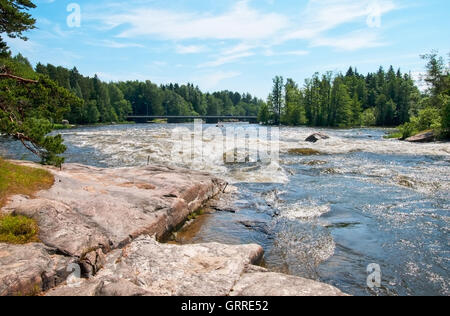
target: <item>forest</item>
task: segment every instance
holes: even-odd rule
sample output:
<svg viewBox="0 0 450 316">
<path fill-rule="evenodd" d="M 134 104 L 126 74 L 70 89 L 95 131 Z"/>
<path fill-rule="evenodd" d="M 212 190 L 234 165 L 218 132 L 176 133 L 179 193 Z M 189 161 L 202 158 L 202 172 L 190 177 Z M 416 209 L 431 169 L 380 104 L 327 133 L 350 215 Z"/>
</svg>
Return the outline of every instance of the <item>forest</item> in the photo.
<svg viewBox="0 0 450 316">
<path fill-rule="evenodd" d="M 396 126 L 409 122 L 410 116 L 416 114 L 420 103 L 421 95 L 412 78 L 407 74 L 402 74 L 400 70 L 395 71 L 392 65 L 387 72 L 382 67 L 375 73 L 370 73 L 365 76 L 356 71 L 351 66 L 345 75 L 328 72 L 323 75 L 316 74 L 310 79 L 306 80 L 304 85 L 301 89 L 294 80 L 288 79 L 284 85 L 282 77 L 275 77 L 273 90 L 268 100 L 267 114 L 262 113 L 261 121 L 279 123 L 286 125 L 302 125 L 336 127 L 369 126 Z"/>
<path fill-rule="evenodd" d="M 444 60 L 435 52 L 422 56 L 427 62 L 427 72 L 423 79 L 429 89 L 420 91 L 410 74 L 395 70 L 392 65 L 386 72 L 382 66 L 376 73 L 360 74 L 356 68 L 350 67 L 345 74 L 328 72 L 322 75 L 316 73 L 301 86 L 292 79 L 285 80 L 280 76 L 276 76 L 273 81 L 273 89 L 266 102 L 247 93 L 241 94 L 236 92 L 226 91 L 204 93 L 196 86 L 189 83 L 185 85 L 174 84 L 158 85 L 149 81 L 103 82 L 97 76 L 87 77 L 80 74 L 76 68 L 70 69 L 49 64 L 45 65 L 38 63 L 34 69 L 27 59 L 20 54 L 7 59 L 53 81 L 60 87 L 65 89 L 81 100 L 74 105 L 64 114 L 64 118 L 73 124 L 87 124 L 121 122 L 125 121 L 128 115 L 166 115 L 170 116 L 223 115 L 258 116 L 259 121 L 264 124 L 299 126 L 335 127 L 342 128 L 366 126 L 393 127 L 399 126 L 403 136 L 407 137 L 417 132 L 429 129 L 448 131 L 449 69 Z"/>
<path fill-rule="evenodd" d="M 328 72 L 322 75 L 314 74 L 312 78 L 306 80 L 302 88 L 292 79 L 288 79 L 284 83 L 284 77 L 276 76 L 273 81 L 273 89 L 266 104 L 261 107 L 258 115 L 259 121 L 265 124 L 286 125 L 297 126 L 301 125 L 345 128 L 367 126 L 394 127 L 398 126 L 401 132 L 398 138 L 406 138 L 421 131 L 430 129 L 434 130 L 443 137 L 448 137 L 450 114 L 450 68 L 443 58 L 434 51 L 421 57 L 426 61 L 426 72 L 422 79 L 426 86 L 426 91 L 420 91 L 410 74 L 402 73 L 400 69 L 396 71 L 392 66 L 386 71 L 381 66 L 376 73 L 361 74 L 351 66 L 345 74 Z"/>
<path fill-rule="evenodd" d="M 137 81 L 115 82 L 105 83 L 96 76 L 92 78 L 81 75 L 76 68 L 70 70 L 63 67 L 57 67 L 50 64 L 45 66 L 39 62 L 35 69 L 37 73 L 47 76 L 60 86 L 70 91 L 85 102 L 80 108 L 74 108 L 67 114 L 66 119 L 75 124 L 85 124 L 119 122 L 125 121 L 128 114 L 159 116 L 163 115 L 174 116 L 219 115 L 235 115 L 256 116 L 263 101 L 258 99 L 247 93 L 242 94 L 228 91 L 209 93 L 204 93 L 197 87 L 192 84 L 182 85 L 176 84 L 158 85 L 149 81 L 141 82 Z M 21 56 L 14 57 L 25 63 L 29 62 Z"/>
</svg>

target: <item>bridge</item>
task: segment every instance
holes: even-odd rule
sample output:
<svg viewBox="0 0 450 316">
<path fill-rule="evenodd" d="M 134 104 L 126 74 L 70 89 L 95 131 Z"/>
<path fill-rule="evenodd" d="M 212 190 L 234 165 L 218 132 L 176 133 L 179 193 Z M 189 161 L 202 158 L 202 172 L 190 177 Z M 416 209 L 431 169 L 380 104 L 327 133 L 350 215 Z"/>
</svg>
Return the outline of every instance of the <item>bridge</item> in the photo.
<svg viewBox="0 0 450 316">
<path fill-rule="evenodd" d="M 209 123 L 213 124 L 217 123 L 221 121 L 241 121 L 253 123 L 257 123 L 257 116 L 163 116 L 133 115 L 127 117 L 127 121 L 134 121 L 137 123 L 146 123 L 146 122 L 158 119 L 167 120 L 171 123 L 183 122 L 197 119 L 201 119 Z"/>
</svg>

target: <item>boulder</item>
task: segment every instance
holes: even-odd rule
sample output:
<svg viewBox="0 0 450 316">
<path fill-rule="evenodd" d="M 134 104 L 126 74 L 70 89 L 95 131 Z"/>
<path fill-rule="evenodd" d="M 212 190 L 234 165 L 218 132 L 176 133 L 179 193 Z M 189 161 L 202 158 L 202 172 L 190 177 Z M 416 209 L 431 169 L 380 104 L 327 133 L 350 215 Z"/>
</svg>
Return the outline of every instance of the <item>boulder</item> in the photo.
<svg viewBox="0 0 450 316">
<path fill-rule="evenodd" d="M 434 132 L 423 132 L 425 133 L 421 133 L 406 139 L 406 141 L 414 143 L 421 143 L 432 142 L 436 140 L 436 136 Z"/>
<path fill-rule="evenodd" d="M 319 151 L 309 148 L 292 148 L 288 150 L 288 153 L 291 155 L 312 156 L 317 155 L 323 155 L 323 153 Z"/>
<path fill-rule="evenodd" d="M 307 142 L 315 143 L 319 141 L 320 140 L 325 140 L 330 138 L 329 136 L 323 133 L 315 133 L 304 140 Z"/>
<path fill-rule="evenodd" d="M 0 243 L 0 296 L 18 296 L 35 295 L 54 287 L 65 281 L 71 271 L 66 268 L 75 261 L 74 259 L 56 254 L 56 250 L 41 244 L 35 243 L 24 245 L 13 245 Z"/>
<path fill-rule="evenodd" d="M 49 291 L 45 295 L 52 296 L 83 295 L 92 296 L 244 296 L 283 296 L 287 295 L 336 296 L 344 295 L 341 291 L 331 286 L 302 278 L 275 273 L 253 265 L 261 259 L 263 254 L 262 248 L 257 245 L 248 245 L 234 246 L 215 243 L 179 246 L 159 243 L 152 238 L 142 236 L 120 251 L 117 250 L 109 253 L 106 266 L 93 278 L 83 281 L 77 286 L 61 286 Z"/>
<path fill-rule="evenodd" d="M 166 244 L 161 244 L 149 237 L 142 236 L 137 239 L 120 251 L 114 251 L 108 255 L 107 264 L 94 278 L 85 281 L 78 287 L 63 286 L 49 291 L 46 295 L 53 296 L 67 295 L 72 292 L 83 293 L 89 295 L 126 295 L 130 293 L 138 295 L 169 296 L 227 296 L 249 264 L 258 262 L 263 257 L 263 249 L 257 245 L 230 246 L 214 243 L 182 246 Z"/>
<path fill-rule="evenodd" d="M 344 296 L 346 295 L 336 288 L 332 286 L 311 280 L 293 276 L 286 275 L 278 273 L 273 273 L 263 269 L 263 270 L 250 271 L 249 273 L 244 273 L 240 279 L 233 288 L 230 296 L 250 296 L 255 297 L 278 296 Z"/>
</svg>

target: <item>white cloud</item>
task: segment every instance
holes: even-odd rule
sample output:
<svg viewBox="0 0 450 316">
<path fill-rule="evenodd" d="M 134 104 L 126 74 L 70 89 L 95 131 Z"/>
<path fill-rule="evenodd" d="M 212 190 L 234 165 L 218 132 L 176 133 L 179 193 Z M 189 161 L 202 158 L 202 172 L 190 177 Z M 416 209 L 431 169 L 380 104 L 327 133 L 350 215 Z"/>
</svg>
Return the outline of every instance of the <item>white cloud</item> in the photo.
<svg viewBox="0 0 450 316">
<path fill-rule="evenodd" d="M 146 8 L 135 8 L 123 13 L 114 14 L 109 13 L 95 16 L 95 14 L 88 17 L 90 19 L 99 19 L 111 29 L 122 25 L 127 25 L 127 29 L 121 32 L 117 37 L 127 38 L 146 37 L 176 40 L 197 39 L 251 40 L 264 39 L 273 36 L 287 25 L 286 19 L 283 15 L 272 13 L 264 13 L 249 7 L 247 0 L 243 0 L 236 3 L 229 11 L 222 14 L 216 15 L 209 13 L 185 12 Z"/>
<path fill-rule="evenodd" d="M 378 34 L 374 32 L 365 31 L 361 31 L 357 31 L 337 37 L 319 37 L 311 41 L 311 46 L 313 47 L 326 46 L 334 48 L 341 51 L 354 51 L 359 49 L 368 48 L 372 48 L 387 45 L 381 41 Z"/>
<path fill-rule="evenodd" d="M 320 35 L 325 32 L 346 24 L 358 22 L 362 25 L 367 25 L 367 18 L 375 14 L 380 16 L 397 8 L 396 4 L 391 0 L 361 0 L 357 1 L 351 0 L 310 0 L 305 11 L 300 15 L 300 27 L 285 35 L 285 39 L 312 39 Z"/>
<path fill-rule="evenodd" d="M 131 43 L 121 42 L 110 40 L 103 40 L 98 42 L 92 43 L 88 43 L 95 46 L 98 46 L 112 48 L 144 48 L 145 46 L 141 44 L 135 43 Z"/>
<path fill-rule="evenodd" d="M 419 89 L 423 92 L 425 92 L 429 87 L 429 85 L 424 80 L 426 73 L 425 71 L 415 71 L 410 73 L 412 78 L 415 82 Z"/>
<path fill-rule="evenodd" d="M 275 51 L 272 49 L 268 49 L 264 51 L 264 55 L 268 57 L 275 56 L 305 56 L 309 54 L 309 51 L 304 50 L 286 51 L 277 50 Z"/>
<path fill-rule="evenodd" d="M 119 6 L 112 2 L 101 10 L 96 9 L 85 10 L 84 19 L 90 21 L 101 22 L 101 28 L 111 31 L 118 29 L 116 37 L 121 38 L 145 40 L 168 40 L 177 42 L 174 49 L 177 54 L 196 54 L 210 52 L 210 59 L 197 67 L 216 67 L 237 62 L 257 54 L 268 56 L 303 56 L 308 54 L 304 47 L 331 47 L 342 52 L 377 47 L 387 44 L 382 41 L 382 29 L 369 26 L 368 20 L 375 15 L 381 19 L 382 15 L 398 8 L 396 0 L 309 0 L 304 10 L 299 12 L 298 20 L 294 20 L 291 15 L 263 11 L 250 6 L 250 0 L 237 0 L 229 10 L 221 13 L 194 11 L 179 11 L 168 9 L 158 9 L 148 4 L 142 5 Z M 286 51 L 279 48 L 284 44 L 293 41 L 303 46 Z M 193 45 L 184 43 L 202 40 L 209 44 Z M 340 27 L 351 25 L 359 31 L 350 31 Z"/>
<path fill-rule="evenodd" d="M 199 65 L 200 68 L 207 67 L 216 67 L 224 65 L 224 64 L 233 63 L 245 58 L 255 55 L 255 54 L 252 50 L 258 47 L 257 45 L 253 45 L 246 43 L 241 43 L 231 47 L 224 48 L 221 52 L 216 55 L 214 60 L 210 61 L 204 63 Z"/>
<path fill-rule="evenodd" d="M 204 63 L 198 66 L 201 68 L 206 67 L 217 67 L 226 64 L 230 63 L 235 62 L 244 58 L 249 57 L 254 55 L 254 53 L 250 52 L 242 52 L 240 53 L 228 55 L 224 55 L 219 57 L 215 60 Z"/>
<path fill-rule="evenodd" d="M 176 48 L 176 52 L 179 54 L 196 54 L 201 53 L 206 51 L 208 49 L 204 46 L 200 45 L 177 45 Z"/>
<path fill-rule="evenodd" d="M 215 72 L 206 74 L 200 77 L 194 79 L 196 80 L 193 81 L 197 81 L 200 85 L 201 86 L 207 89 L 211 89 L 216 87 L 218 84 L 224 80 L 233 78 L 237 77 L 241 75 L 241 73 L 237 72 L 217 71 Z"/>
</svg>

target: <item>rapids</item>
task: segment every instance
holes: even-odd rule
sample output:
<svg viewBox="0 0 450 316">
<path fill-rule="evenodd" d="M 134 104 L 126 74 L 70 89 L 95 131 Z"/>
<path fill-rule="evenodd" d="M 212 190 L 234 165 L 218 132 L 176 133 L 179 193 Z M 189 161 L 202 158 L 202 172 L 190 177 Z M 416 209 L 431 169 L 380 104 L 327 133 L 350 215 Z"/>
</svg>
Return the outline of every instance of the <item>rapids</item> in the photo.
<svg viewBox="0 0 450 316">
<path fill-rule="evenodd" d="M 207 171 L 225 179 L 238 189 L 234 203 L 237 213 L 219 212 L 203 216 L 184 237 L 183 241 L 192 243 L 216 241 L 226 243 L 260 243 L 266 250 L 265 264 L 268 268 L 327 282 L 350 294 L 361 295 L 449 295 L 450 263 L 449 227 L 450 193 L 450 143 L 412 144 L 383 138 L 387 131 L 383 129 L 363 129 L 341 130 L 282 127 L 278 139 L 260 139 L 259 145 L 268 146 L 279 145 L 279 158 L 268 162 L 252 161 L 224 164 L 224 152 L 218 149 L 223 143 L 223 139 L 203 135 L 203 162 L 190 159 L 174 159 L 174 147 L 189 147 L 193 143 L 186 128 L 193 134 L 192 125 L 145 124 L 79 128 L 61 131 L 67 146 L 66 161 L 105 167 L 120 167 L 146 165 L 146 163 L 172 165 Z M 34 159 L 18 143 L 0 139 L 0 155 L 18 159 Z M 373 263 L 379 264 L 382 274 L 382 287 L 371 289 L 367 285 L 367 266 Z M 317 130 L 326 133 L 331 138 L 314 144 L 304 142 L 305 138 Z M 318 152 L 315 156 L 294 155 L 290 149 L 309 148 Z M 176 129 L 183 129 L 184 137 L 173 136 Z M 257 150 L 257 146 L 248 145 L 250 156 Z M 256 126 L 236 124 L 237 128 L 252 128 Z M 193 158 L 189 152 L 182 158 Z"/>
</svg>

